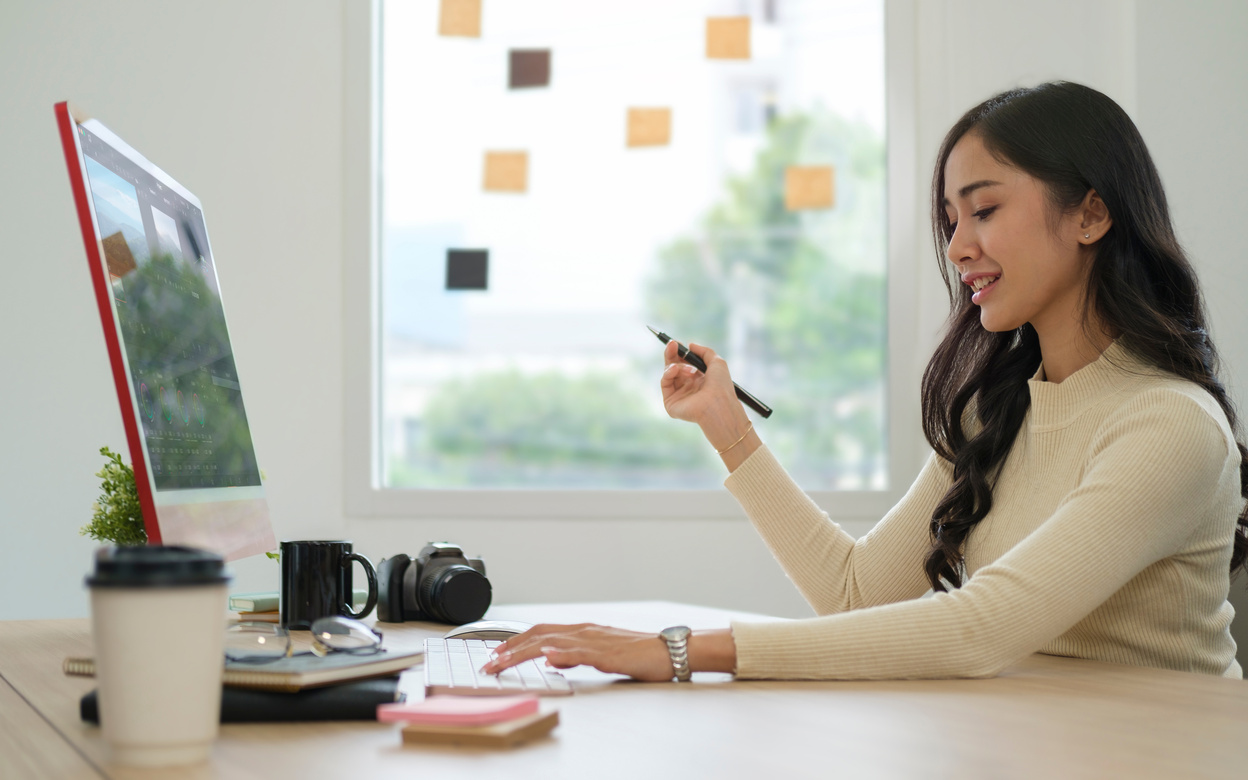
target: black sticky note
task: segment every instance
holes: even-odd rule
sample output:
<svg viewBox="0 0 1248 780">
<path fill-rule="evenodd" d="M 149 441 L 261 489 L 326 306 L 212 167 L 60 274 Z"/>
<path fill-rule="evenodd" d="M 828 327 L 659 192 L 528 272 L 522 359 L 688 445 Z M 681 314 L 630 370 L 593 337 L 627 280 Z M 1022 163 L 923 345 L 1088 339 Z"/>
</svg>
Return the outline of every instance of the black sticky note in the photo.
<svg viewBox="0 0 1248 780">
<path fill-rule="evenodd" d="M 549 49 L 533 50 L 510 50 L 509 88 L 547 87 L 550 83 L 551 63 L 551 53 Z"/>
<path fill-rule="evenodd" d="M 448 249 L 447 257 L 446 290 L 484 290 L 488 288 L 488 250 L 466 250 Z"/>
</svg>

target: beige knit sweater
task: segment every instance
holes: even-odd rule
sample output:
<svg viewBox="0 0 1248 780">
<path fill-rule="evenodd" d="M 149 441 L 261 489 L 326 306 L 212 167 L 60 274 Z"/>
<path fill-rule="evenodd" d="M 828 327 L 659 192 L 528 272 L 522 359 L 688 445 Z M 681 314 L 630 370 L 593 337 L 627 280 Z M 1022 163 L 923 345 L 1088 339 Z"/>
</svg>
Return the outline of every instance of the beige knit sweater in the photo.
<svg viewBox="0 0 1248 780">
<path fill-rule="evenodd" d="M 1241 678 L 1229 625 L 1235 612 L 1227 601 L 1232 534 L 1243 503 L 1240 492 L 1240 456 L 1224 415 L 1212 397 L 1194 384 L 1141 366 L 1116 343 L 1094 362 L 1057 385 L 1034 378 L 1028 383 L 1032 403 L 995 487 L 993 509 L 971 533 L 964 548 L 967 575 L 963 588 L 921 599 L 930 588 L 922 567 L 930 546 L 929 518 L 951 482 L 951 464 L 933 454 L 907 494 L 867 536 L 855 541 L 814 504 L 788 476 L 765 446 L 758 448 L 725 482 L 795 584 L 820 617 L 786 622 L 733 622 L 738 678 L 894 678 L 989 677 L 1032 652 Z"/>
</svg>

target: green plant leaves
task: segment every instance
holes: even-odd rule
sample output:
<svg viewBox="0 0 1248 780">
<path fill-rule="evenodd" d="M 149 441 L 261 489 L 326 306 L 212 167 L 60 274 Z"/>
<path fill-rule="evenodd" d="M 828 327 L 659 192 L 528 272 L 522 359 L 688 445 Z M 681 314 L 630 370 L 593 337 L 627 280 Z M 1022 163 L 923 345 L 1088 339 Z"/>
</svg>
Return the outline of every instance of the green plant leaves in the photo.
<svg viewBox="0 0 1248 780">
<path fill-rule="evenodd" d="M 100 452 L 107 460 L 105 466 L 95 475 L 101 479 L 101 496 L 93 507 L 94 512 L 91 521 L 80 529 L 80 534 L 102 542 L 108 542 L 119 545 L 142 545 L 148 542 L 138 498 L 133 469 L 122 461 L 119 455 L 113 452 L 107 447 L 101 447 Z"/>
</svg>

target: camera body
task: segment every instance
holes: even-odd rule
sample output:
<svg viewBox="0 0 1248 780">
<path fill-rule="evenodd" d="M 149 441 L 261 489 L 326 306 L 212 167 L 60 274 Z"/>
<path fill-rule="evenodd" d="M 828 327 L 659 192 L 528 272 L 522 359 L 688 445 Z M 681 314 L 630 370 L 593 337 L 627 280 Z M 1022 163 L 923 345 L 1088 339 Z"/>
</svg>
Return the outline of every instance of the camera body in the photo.
<svg viewBox="0 0 1248 780">
<path fill-rule="evenodd" d="M 401 554 L 382 559 L 377 566 L 378 582 L 377 619 L 382 622 L 403 622 L 409 620 L 434 621 L 458 625 L 479 620 L 490 606 L 493 590 L 485 574 L 485 566 L 482 559 L 468 559 L 459 546 L 448 542 L 432 542 L 424 547 L 416 557 Z"/>
</svg>

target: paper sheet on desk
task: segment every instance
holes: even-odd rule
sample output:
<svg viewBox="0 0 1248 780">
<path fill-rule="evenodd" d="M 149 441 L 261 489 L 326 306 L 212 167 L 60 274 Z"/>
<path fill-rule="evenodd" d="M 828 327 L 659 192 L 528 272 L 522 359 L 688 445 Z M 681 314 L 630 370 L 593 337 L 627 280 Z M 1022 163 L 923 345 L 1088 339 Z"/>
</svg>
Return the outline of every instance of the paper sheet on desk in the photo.
<svg viewBox="0 0 1248 780">
<path fill-rule="evenodd" d="M 630 685 L 664 685 L 669 683 L 656 683 L 636 681 L 626 675 L 602 672 L 587 665 L 570 669 L 559 670 L 572 685 L 575 692 L 580 694 L 597 689 L 621 684 Z M 692 679 L 694 683 L 722 683 L 734 681 L 734 676 L 728 673 L 710 672 L 695 672 Z"/>
</svg>

